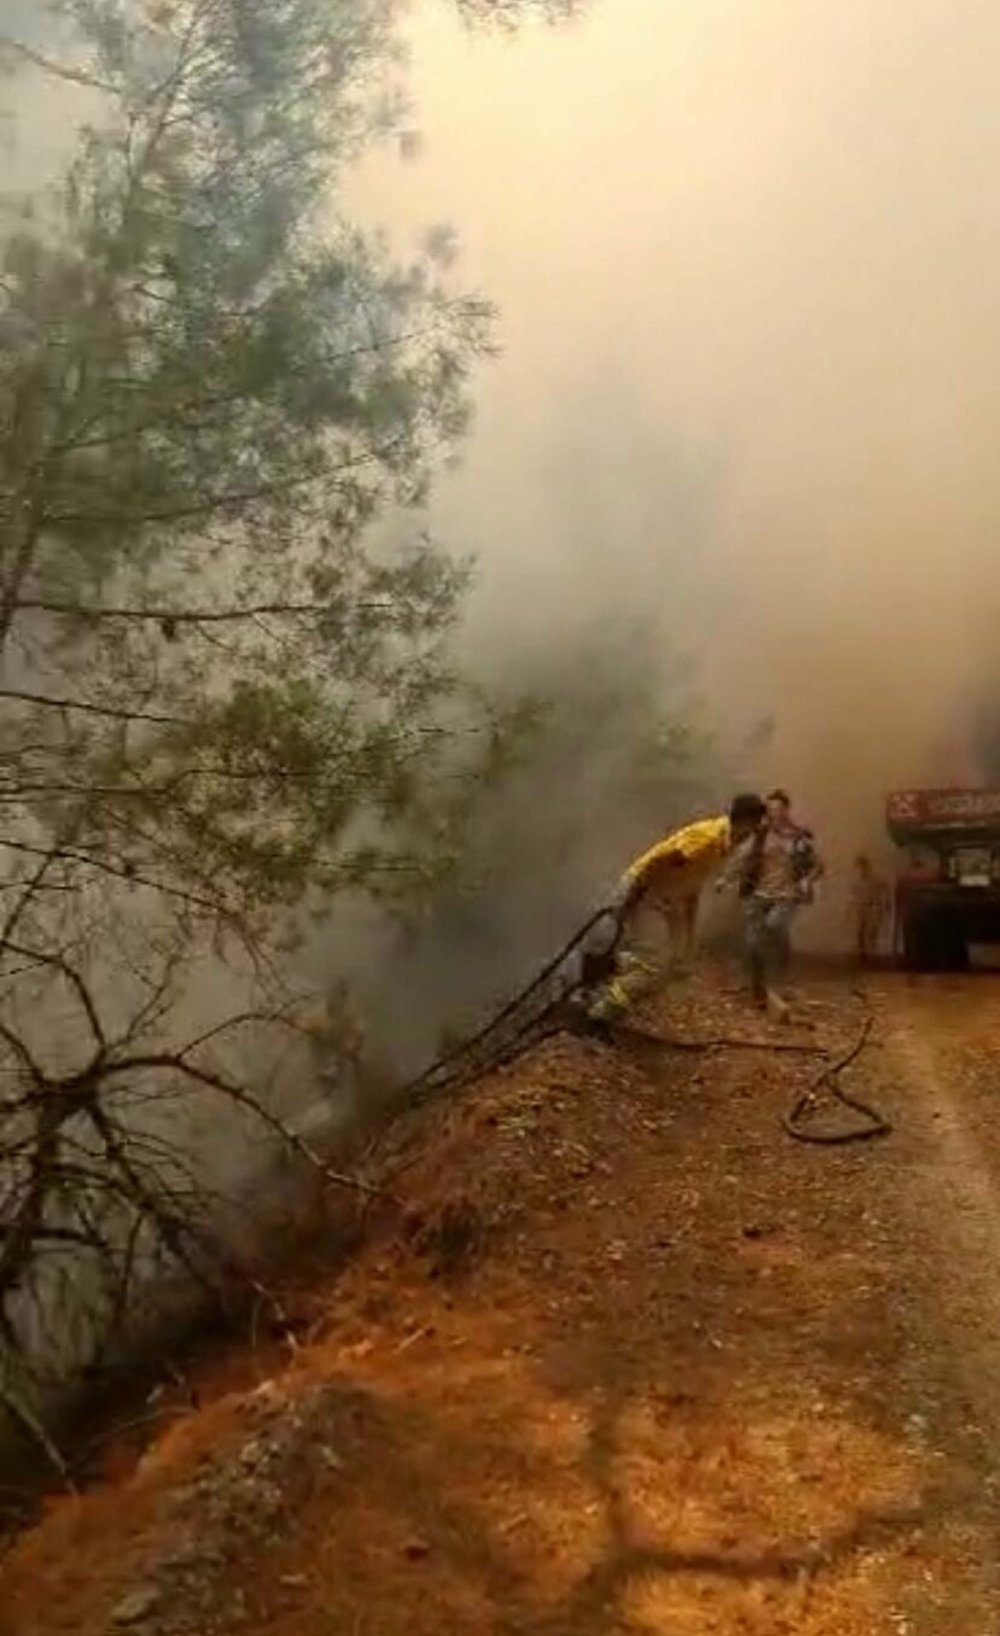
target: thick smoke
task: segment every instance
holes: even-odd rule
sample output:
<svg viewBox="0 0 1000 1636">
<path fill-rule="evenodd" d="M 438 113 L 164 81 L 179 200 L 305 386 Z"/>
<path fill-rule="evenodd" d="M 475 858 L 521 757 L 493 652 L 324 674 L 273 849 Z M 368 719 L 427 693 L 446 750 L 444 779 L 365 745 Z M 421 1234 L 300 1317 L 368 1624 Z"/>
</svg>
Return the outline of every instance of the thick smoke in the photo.
<svg viewBox="0 0 1000 1636">
<path fill-rule="evenodd" d="M 895 783 L 1000 776 L 993 698 L 992 630 L 998 578 L 992 533 L 1000 492 L 992 448 L 1000 407 L 1000 285 L 992 180 L 1000 161 L 993 64 L 1000 41 L 1000 14 L 988 0 L 846 0 L 834 8 L 813 0 L 592 0 L 567 27 L 528 27 L 512 38 L 468 29 L 443 0 L 420 0 L 407 9 L 414 133 L 358 168 L 350 208 L 405 249 L 436 223 L 452 223 L 460 245 L 455 281 L 476 284 L 499 305 L 503 356 L 478 381 L 479 416 L 463 467 L 438 485 L 431 522 L 439 536 L 479 555 L 479 582 L 465 639 L 490 676 L 538 675 L 547 655 L 559 675 L 599 627 L 651 629 L 662 647 L 665 698 L 678 656 L 694 656 L 733 782 L 786 783 L 818 830 L 833 867 L 826 930 L 838 933 L 838 879 L 856 847 L 880 845 L 882 796 Z M 642 825 L 615 807 L 616 766 L 594 748 L 586 788 L 610 785 L 592 852 L 581 848 L 578 881 L 560 883 L 559 909 L 586 908 Z M 83 112 L 78 92 L 30 77 L 30 95 L 48 99 L 7 165 L 9 185 L 21 185 L 31 165 L 48 172 Z M 7 0 L 23 30 L 37 8 Z M 555 927 L 548 909 L 539 915 L 539 945 Z M 512 892 L 508 919 L 519 918 L 525 898 Z"/>
<path fill-rule="evenodd" d="M 1000 46 L 1000 12 L 985 0 L 858 0 L 740 1 L 604 0 L 566 31 L 529 31 L 513 43 L 468 36 L 442 7 L 416 8 L 411 85 L 424 140 L 411 164 L 383 156 L 366 164 L 357 189 L 359 207 L 405 242 L 431 218 L 453 221 L 462 234 L 462 268 L 500 303 L 505 356 L 482 380 L 480 421 L 463 470 L 438 492 L 437 527 L 480 553 L 483 569 L 474 623 L 480 652 L 570 641 L 581 611 L 654 615 L 669 651 L 694 650 L 727 734 L 738 742 L 751 721 L 771 712 L 776 730 L 745 772 L 790 785 L 839 867 L 859 845 L 879 844 L 883 791 L 897 782 L 957 780 L 986 773 L 998 565 L 993 537 L 1000 490 L 993 445 L 1000 413 L 1000 251 L 993 183 L 1000 161 L 993 64 Z"/>
</svg>

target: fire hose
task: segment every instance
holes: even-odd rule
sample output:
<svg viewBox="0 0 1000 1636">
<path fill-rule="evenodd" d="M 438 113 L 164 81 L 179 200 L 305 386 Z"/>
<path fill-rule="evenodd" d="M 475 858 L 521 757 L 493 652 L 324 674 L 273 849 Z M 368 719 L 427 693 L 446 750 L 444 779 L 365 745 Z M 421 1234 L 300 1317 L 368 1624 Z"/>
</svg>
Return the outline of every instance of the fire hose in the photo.
<svg viewBox="0 0 1000 1636">
<path fill-rule="evenodd" d="M 858 1097 L 847 1092 L 838 1082 L 837 1076 L 857 1058 L 867 1044 L 874 1021 L 869 1014 L 864 1021 L 857 1037 L 849 1050 L 834 1062 L 826 1064 L 808 1087 L 800 1093 L 782 1122 L 787 1134 L 798 1141 L 815 1145 L 832 1146 L 867 1140 L 890 1134 L 893 1126 L 880 1113 Z M 859 1115 L 862 1123 L 842 1131 L 821 1131 L 804 1123 L 805 1116 L 815 1108 L 821 1090 L 827 1090 L 835 1101 Z"/>
<path fill-rule="evenodd" d="M 472 1034 L 445 1051 L 400 1090 L 400 1100 L 409 1106 L 456 1089 L 509 1063 L 565 1029 L 573 1018 L 573 1003 L 612 968 L 623 930 L 621 906 L 605 906 L 592 914 L 536 976 Z M 800 1142 L 814 1145 L 837 1146 L 889 1135 L 893 1126 L 876 1110 L 838 1084 L 838 1075 L 855 1061 L 869 1040 L 873 1019 L 868 1016 L 851 1048 L 836 1061 L 828 1063 L 795 1100 L 780 1122 L 787 1135 Z M 807 1122 L 807 1116 L 815 1110 L 821 1091 L 827 1091 L 837 1103 L 860 1116 L 861 1124 L 839 1131 L 822 1131 Z M 576 976 L 562 980 L 554 994 L 546 989 L 599 924 L 608 919 L 611 938 L 599 954 L 582 954 Z M 624 1036 L 670 1050 L 672 1042 L 630 1028 Z M 733 1040 L 731 1045 L 755 1045 L 762 1042 Z"/>
<path fill-rule="evenodd" d="M 547 987 L 601 922 L 612 921 L 610 942 L 596 963 L 611 966 L 622 932 L 620 909 L 607 905 L 592 914 L 536 976 L 472 1035 L 462 1040 L 441 1055 L 403 1088 L 401 1095 L 406 1101 L 420 1100 L 445 1091 L 459 1088 L 471 1079 L 497 1069 L 562 1030 L 568 1018 L 573 1000 L 593 982 L 594 963 L 588 971 L 586 955 L 581 961 L 577 976 L 562 983 L 555 994 L 547 994 Z"/>
</svg>

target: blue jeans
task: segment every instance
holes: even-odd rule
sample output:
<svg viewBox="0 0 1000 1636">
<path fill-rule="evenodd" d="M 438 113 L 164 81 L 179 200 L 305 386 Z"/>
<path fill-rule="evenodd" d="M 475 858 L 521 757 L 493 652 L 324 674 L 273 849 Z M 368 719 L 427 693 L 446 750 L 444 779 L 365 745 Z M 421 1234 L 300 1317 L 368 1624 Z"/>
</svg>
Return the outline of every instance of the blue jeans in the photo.
<svg viewBox="0 0 1000 1636">
<path fill-rule="evenodd" d="M 752 989 L 756 998 L 761 999 L 786 976 L 791 958 L 791 926 L 799 904 L 794 900 L 750 897 L 745 903 L 745 943 Z"/>
</svg>

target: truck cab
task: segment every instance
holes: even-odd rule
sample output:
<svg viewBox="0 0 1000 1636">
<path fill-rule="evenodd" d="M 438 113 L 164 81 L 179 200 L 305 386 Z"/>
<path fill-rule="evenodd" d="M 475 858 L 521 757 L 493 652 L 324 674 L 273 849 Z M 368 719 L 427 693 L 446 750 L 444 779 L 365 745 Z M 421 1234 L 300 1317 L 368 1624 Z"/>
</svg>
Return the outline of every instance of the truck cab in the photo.
<svg viewBox="0 0 1000 1636">
<path fill-rule="evenodd" d="M 894 886 L 894 934 L 896 954 L 910 970 L 959 969 L 968 963 L 970 945 L 1000 943 L 1000 788 L 921 789 L 892 792 L 887 799 L 887 831 L 897 850 Z"/>
</svg>

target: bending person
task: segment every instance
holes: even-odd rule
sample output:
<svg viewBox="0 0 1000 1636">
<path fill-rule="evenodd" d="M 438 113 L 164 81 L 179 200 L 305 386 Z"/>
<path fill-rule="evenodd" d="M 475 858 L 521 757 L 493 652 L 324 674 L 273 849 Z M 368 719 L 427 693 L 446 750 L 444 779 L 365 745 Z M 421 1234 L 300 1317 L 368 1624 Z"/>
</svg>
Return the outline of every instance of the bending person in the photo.
<svg viewBox="0 0 1000 1636">
<path fill-rule="evenodd" d="M 600 1031 L 621 1020 L 661 984 L 670 958 L 679 951 L 689 958 L 693 951 L 699 899 L 706 884 L 731 853 L 755 833 L 765 818 L 765 805 L 757 794 L 736 796 L 728 814 L 696 821 L 668 835 L 629 866 L 620 884 L 614 933 L 602 950 L 583 950 L 584 980 L 597 979 L 587 999 L 587 1018 Z"/>
</svg>

